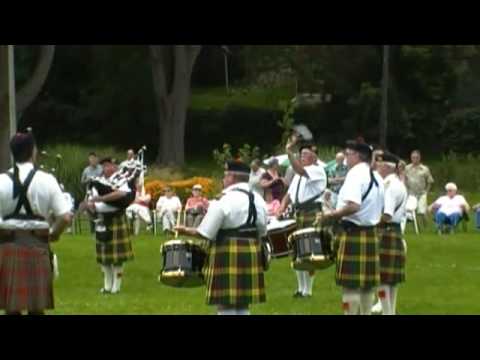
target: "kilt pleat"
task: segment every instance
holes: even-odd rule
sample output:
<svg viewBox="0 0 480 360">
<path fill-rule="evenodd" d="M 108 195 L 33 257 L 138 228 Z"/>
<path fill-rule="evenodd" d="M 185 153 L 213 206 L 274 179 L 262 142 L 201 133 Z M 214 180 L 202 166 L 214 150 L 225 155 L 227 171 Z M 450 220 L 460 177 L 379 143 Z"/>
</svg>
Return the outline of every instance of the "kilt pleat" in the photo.
<svg viewBox="0 0 480 360">
<path fill-rule="evenodd" d="M 382 284 L 395 285 L 405 281 L 405 272 L 406 254 L 402 238 L 402 234 L 400 228 L 389 226 L 388 225 L 381 228 L 379 232 L 380 242 L 380 275 Z"/>
<path fill-rule="evenodd" d="M 296 223 L 297 225 L 297 229 L 302 229 L 310 227 L 311 227 L 315 226 L 313 225 L 316 220 L 316 216 L 319 211 L 320 210 L 313 209 L 315 210 L 297 210 L 295 214 Z"/>
<path fill-rule="evenodd" d="M 13 243 L 0 244 L 0 309 L 10 312 L 19 312 L 27 310 L 32 311 L 38 311 L 54 308 L 53 285 L 53 280 L 52 269 L 50 259 L 49 249 L 40 247 L 21 245 Z"/>
<path fill-rule="evenodd" d="M 347 288 L 354 289 L 363 289 L 368 290 L 377 287 L 380 283 L 379 243 L 376 228 L 361 228 L 353 227 L 346 229 L 341 229 L 336 238 L 336 249 L 337 253 L 336 262 L 336 281 L 337 285 Z"/>
<path fill-rule="evenodd" d="M 120 216 L 115 216 L 109 221 L 105 221 L 107 231 L 111 231 L 111 239 L 109 238 L 106 242 L 105 239 L 99 240 L 97 235 L 96 245 L 97 263 L 108 266 L 109 265 L 113 265 L 117 266 L 121 265 L 125 262 L 133 259 L 134 255 L 127 221 L 124 214 Z"/>
<path fill-rule="evenodd" d="M 229 237 L 225 237 L 218 243 L 212 243 L 208 252 L 208 260 L 205 267 L 204 273 L 207 287 L 206 299 L 207 305 L 245 306 L 256 303 L 261 303 L 266 301 L 263 267 L 261 257 L 261 249 L 260 245 L 256 239 L 252 239 Z"/>
</svg>

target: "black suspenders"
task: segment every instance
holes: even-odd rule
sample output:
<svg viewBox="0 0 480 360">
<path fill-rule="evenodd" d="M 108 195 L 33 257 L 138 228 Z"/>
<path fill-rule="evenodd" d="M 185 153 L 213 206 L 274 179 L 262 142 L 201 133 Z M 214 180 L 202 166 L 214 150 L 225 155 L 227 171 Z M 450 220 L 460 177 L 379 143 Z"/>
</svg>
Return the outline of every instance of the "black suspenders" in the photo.
<svg viewBox="0 0 480 360">
<path fill-rule="evenodd" d="M 20 181 L 18 172 L 18 168 L 16 168 L 13 175 L 9 172 L 6 174 L 12 179 L 13 183 L 13 199 L 18 198 L 18 202 L 14 212 L 4 217 L 4 220 L 14 219 L 25 220 L 45 220 L 42 216 L 34 215 L 29 201 L 27 197 L 28 189 L 37 171 L 37 168 L 32 169 L 25 180 L 23 184 Z M 26 214 L 21 214 L 20 211 L 24 207 Z"/>
<path fill-rule="evenodd" d="M 361 200 L 363 204 L 363 202 L 368 196 L 370 192 L 371 191 L 374 184 L 378 189 L 379 185 L 377 181 L 374 176 L 373 171 L 374 170 L 370 169 L 370 173 L 371 179 L 369 186 L 366 193 L 363 195 Z"/>
<path fill-rule="evenodd" d="M 242 189 L 235 189 L 232 191 L 236 191 L 244 193 L 249 197 L 249 209 L 248 216 L 247 220 L 245 224 L 240 227 L 242 228 L 251 228 L 256 227 L 257 215 L 257 213 L 254 202 L 254 196 L 252 192 L 249 192 Z"/>
</svg>

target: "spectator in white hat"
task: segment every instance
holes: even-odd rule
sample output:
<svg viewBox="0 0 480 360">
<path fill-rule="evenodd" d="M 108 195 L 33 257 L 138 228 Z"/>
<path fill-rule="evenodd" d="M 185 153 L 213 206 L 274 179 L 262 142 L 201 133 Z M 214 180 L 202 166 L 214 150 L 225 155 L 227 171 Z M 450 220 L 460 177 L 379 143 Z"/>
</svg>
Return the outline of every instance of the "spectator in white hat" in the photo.
<svg viewBox="0 0 480 360">
<path fill-rule="evenodd" d="M 197 228 L 200 224 L 204 217 L 207 211 L 209 204 L 209 200 L 202 196 L 203 187 L 199 183 L 192 188 L 192 196 L 187 200 L 186 207 L 186 226 L 189 227 Z"/>
<path fill-rule="evenodd" d="M 450 182 L 445 187 L 447 194 L 438 198 L 434 203 L 429 206 L 429 211 L 435 214 L 435 221 L 437 228 L 439 234 L 446 232 L 453 232 L 455 228 L 462 218 L 464 214 L 469 211 L 470 207 L 464 196 L 457 194 L 458 189 L 455 183 Z"/>
</svg>

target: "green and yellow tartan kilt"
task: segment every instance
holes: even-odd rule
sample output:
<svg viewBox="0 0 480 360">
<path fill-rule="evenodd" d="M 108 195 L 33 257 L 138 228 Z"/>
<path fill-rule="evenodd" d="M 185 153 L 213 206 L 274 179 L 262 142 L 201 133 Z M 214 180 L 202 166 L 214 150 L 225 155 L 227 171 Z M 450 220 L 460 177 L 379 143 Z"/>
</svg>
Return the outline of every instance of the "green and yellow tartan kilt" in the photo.
<svg viewBox="0 0 480 360">
<path fill-rule="evenodd" d="M 295 213 L 295 218 L 298 230 L 306 228 L 313 227 L 316 220 L 316 217 L 317 213 L 321 210 L 315 209 L 311 210 L 297 210 Z"/>
<path fill-rule="evenodd" d="M 125 262 L 133 259 L 134 257 L 133 251 L 127 220 L 124 214 L 105 219 L 106 233 L 100 237 L 98 232 L 96 235 L 96 245 L 97 263 L 108 266 L 111 265 L 120 266 Z"/>
<path fill-rule="evenodd" d="M 382 284 L 394 285 L 405 281 L 405 270 L 406 254 L 402 238 L 402 234 L 400 226 L 394 226 L 386 224 L 379 227 L 380 251 L 380 276 Z"/>
<path fill-rule="evenodd" d="M 337 256 L 336 257 L 336 283 L 340 286 L 351 289 L 360 289 L 369 290 L 376 287 L 380 284 L 379 244 L 376 227 L 363 227 L 350 226 L 346 227 L 341 227 L 337 235 L 335 244 Z"/>
<path fill-rule="evenodd" d="M 207 305 L 219 305 L 243 307 L 256 303 L 261 303 L 266 301 L 264 278 L 264 270 L 262 264 L 260 243 L 256 239 L 246 238 L 224 237 L 219 243 L 215 242 L 210 245 L 208 253 L 208 259 L 204 269 L 204 273 L 207 287 L 206 298 Z"/>
</svg>

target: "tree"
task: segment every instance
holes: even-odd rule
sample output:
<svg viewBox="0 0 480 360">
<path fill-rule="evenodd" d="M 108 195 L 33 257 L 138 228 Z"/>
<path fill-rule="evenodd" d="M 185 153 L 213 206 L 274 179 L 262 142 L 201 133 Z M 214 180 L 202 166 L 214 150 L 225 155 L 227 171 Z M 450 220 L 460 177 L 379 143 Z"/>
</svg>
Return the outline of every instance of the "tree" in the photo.
<svg viewBox="0 0 480 360">
<path fill-rule="evenodd" d="M 40 49 L 39 59 L 32 74 L 27 81 L 16 94 L 16 110 L 17 116 L 21 116 L 27 107 L 31 105 L 40 92 L 47 78 L 53 61 L 55 50 L 55 45 L 42 45 Z M 10 166 L 9 145 L 10 131 L 9 120 L 4 111 L 0 112 L 0 171 L 4 171 Z M 6 106 L 6 98 L 2 91 L 0 91 L 0 109 L 4 109 Z M 6 46 L 1 46 L 0 51 L 6 51 Z M 0 64 L 1 69 L 5 68 L 5 64 Z"/>
<path fill-rule="evenodd" d="M 155 98 L 158 111 L 159 131 L 160 131 L 159 138 L 158 153 L 156 163 L 162 166 L 182 166 L 185 162 L 185 150 L 184 141 L 187 112 L 190 100 L 191 88 L 191 78 L 193 69 L 197 58 L 201 50 L 201 46 L 179 45 L 152 45 L 150 47 Z"/>
<path fill-rule="evenodd" d="M 387 144 L 388 122 L 388 100 L 389 78 L 389 46 L 385 45 L 383 48 L 383 66 L 382 77 L 383 75 L 382 84 L 382 99 L 380 119 L 380 136 L 379 143 L 382 148 L 386 148 Z"/>
</svg>

